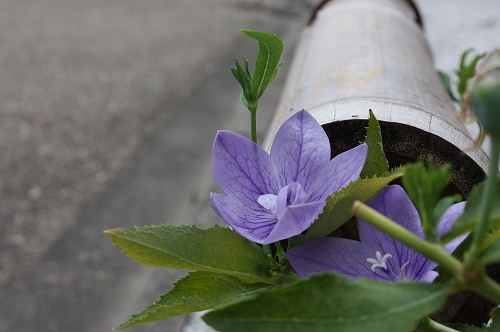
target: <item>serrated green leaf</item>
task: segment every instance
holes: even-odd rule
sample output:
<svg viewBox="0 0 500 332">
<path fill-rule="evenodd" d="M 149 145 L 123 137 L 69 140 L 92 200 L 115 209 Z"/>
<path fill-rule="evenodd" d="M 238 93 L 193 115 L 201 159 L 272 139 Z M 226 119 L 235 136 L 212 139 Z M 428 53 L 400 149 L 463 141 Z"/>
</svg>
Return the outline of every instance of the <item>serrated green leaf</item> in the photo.
<svg viewBox="0 0 500 332">
<path fill-rule="evenodd" d="M 491 331 L 490 328 L 486 327 L 487 326 L 477 327 L 473 325 L 463 324 L 446 324 L 446 326 L 451 328 L 457 331 L 462 332 L 486 332 Z"/>
<path fill-rule="evenodd" d="M 490 331 L 493 332 L 500 332 L 500 309 L 498 306 L 490 312 L 490 314 L 492 321 L 490 325 Z"/>
<path fill-rule="evenodd" d="M 282 40 L 275 35 L 263 32 L 252 30 L 241 30 L 244 35 L 256 39 L 258 42 L 259 48 L 257 57 L 251 79 L 251 86 L 252 94 L 256 99 L 259 99 L 269 84 L 274 80 L 281 65 L 280 60 L 284 45 Z"/>
<path fill-rule="evenodd" d="M 464 212 L 457 220 L 450 231 L 443 236 L 441 242 L 446 243 L 458 236 L 468 232 L 474 230 L 481 217 L 481 206 L 482 192 L 484 189 L 484 182 L 474 188 L 468 198 Z M 500 180 L 497 181 L 496 193 L 492 207 L 490 218 L 490 222 L 488 226 L 488 230 L 500 227 Z"/>
<path fill-rule="evenodd" d="M 366 161 L 360 176 L 362 178 L 369 178 L 375 176 L 384 176 L 389 170 L 389 164 L 384 153 L 380 126 L 371 109 L 369 111 L 369 123 L 367 129 L 367 133 L 365 137 L 365 142 L 368 147 L 368 153 Z"/>
<path fill-rule="evenodd" d="M 365 279 L 353 281 L 337 274 L 322 274 L 292 285 L 260 293 L 253 299 L 241 302 L 223 309 L 210 312 L 203 317 L 205 322 L 221 332 L 230 331 L 248 332 L 279 331 L 338 332 L 411 331 L 422 317 L 437 311 L 444 305 L 449 292 L 448 286 L 422 283 L 390 283 Z"/>
<path fill-rule="evenodd" d="M 247 282 L 263 282 L 272 284 L 276 281 L 271 274 L 271 270 L 276 268 L 277 264 L 273 259 L 266 255 L 262 249 L 254 243 L 242 237 L 228 228 L 223 228 L 219 226 L 203 229 L 194 226 L 180 225 L 182 226 L 163 225 L 157 226 L 112 229 L 105 232 L 117 246 L 138 263 L 167 268 L 203 271 L 231 275 Z"/>
<path fill-rule="evenodd" d="M 241 282 L 239 279 L 228 275 L 224 275 L 207 272 L 193 272 L 175 283 L 174 288 L 164 295 L 156 302 L 140 313 L 134 315 L 126 322 L 118 327 L 117 330 L 121 330 L 134 326 L 165 319 L 184 314 L 211 309 L 218 309 L 238 302 L 247 299 L 260 291 L 265 290 L 270 288 L 269 284 L 259 283 L 250 284 Z"/>
<path fill-rule="evenodd" d="M 347 187 L 343 188 L 327 198 L 327 202 L 323 212 L 319 215 L 317 220 L 311 225 L 304 235 L 301 234 L 291 238 L 289 246 L 292 247 L 309 240 L 326 236 L 342 225 L 353 216 L 352 211 L 352 206 L 354 201 L 358 200 L 362 202 L 367 202 L 377 194 L 390 182 L 397 178 L 401 177 L 404 173 L 404 169 L 400 168 L 395 170 L 385 177 L 374 177 L 370 179 L 359 179 L 350 183 Z"/>
</svg>

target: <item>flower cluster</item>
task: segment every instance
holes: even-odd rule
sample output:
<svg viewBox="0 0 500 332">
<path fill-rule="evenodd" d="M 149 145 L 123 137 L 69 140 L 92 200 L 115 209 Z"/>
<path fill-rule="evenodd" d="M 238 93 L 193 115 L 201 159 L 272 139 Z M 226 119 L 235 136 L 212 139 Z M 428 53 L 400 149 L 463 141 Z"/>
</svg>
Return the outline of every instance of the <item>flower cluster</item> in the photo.
<svg viewBox="0 0 500 332">
<path fill-rule="evenodd" d="M 367 147 L 364 143 L 331 159 L 331 150 L 328 137 L 316 120 L 307 112 L 302 110 L 290 117 L 278 130 L 269 154 L 255 143 L 244 137 L 229 131 L 219 131 L 214 142 L 212 163 L 214 178 L 225 194 L 211 193 L 211 203 L 216 213 L 241 236 L 260 244 L 268 244 L 297 235 L 307 229 L 323 210 L 327 197 L 359 177 L 367 156 Z"/>
</svg>

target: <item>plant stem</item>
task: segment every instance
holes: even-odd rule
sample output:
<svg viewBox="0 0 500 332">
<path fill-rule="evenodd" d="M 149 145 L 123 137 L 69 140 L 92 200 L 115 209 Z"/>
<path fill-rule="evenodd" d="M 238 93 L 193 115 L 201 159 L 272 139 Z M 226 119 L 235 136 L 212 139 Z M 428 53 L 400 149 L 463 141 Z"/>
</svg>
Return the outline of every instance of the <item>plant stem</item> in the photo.
<svg viewBox="0 0 500 332">
<path fill-rule="evenodd" d="M 463 268 L 462 264 L 459 260 L 447 253 L 445 249 L 441 245 L 425 241 L 419 237 L 378 212 L 359 201 L 355 201 L 353 205 L 353 212 L 356 216 L 361 218 L 373 226 L 401 242 L 439 264 L 444 268 L 455 276 L 461 275 Z"/>
<path fill-rule="evenodd" d="M 419 327 L 423 327 L 425 331 L 430 332 L 456 332 L 458 331 L 454 329 L 441 324 L 433 320 L 426 316 L 427 317 L 423 317 L 419 326 Z"/>
<path fill-rule="evenodd" d="M 250 106 L 249 109 L 251 113 L 251 137 L 253 142 L 257 143 L 257 139 L 256 122 L 257 108 L 258 106 L 257 101 L 254 106 Z"/>
<path fill-rule="evenodd" d="M 474 231 L 472 242 L 469 250 L 465 257 L 465 267 L 472 267 L 476 262 L 478 255 L 480 254 L 485 237 L 494 201 L 498 178 L 498 164 L 500 152 L 500 140 L 492 137 L 491 142 L 491 150 L 490 161 L 487 180 L 485 186 L 481 202 L 481 211 L 482 213 L 480 221 L 477 225 L 475 232 Z"/>
<path fill-rule="evenodd" d="M 500 303 L 500 285 L 487 276 L 482 268 L 476 267 L 476 269 L 466 269 L 460 261 L 447 253 L 445 249 L 440 245 L 435 243 L 427 242 L 361 202 L 356 200 L 353 205 L 353 211 L 355 215 L 361 218 L 373 226 L 434 261 L 450 272 L 456 277 L 458 282 L 456 290 L 467 288 L 477 291 L 495 302 Z"/>
</svg>

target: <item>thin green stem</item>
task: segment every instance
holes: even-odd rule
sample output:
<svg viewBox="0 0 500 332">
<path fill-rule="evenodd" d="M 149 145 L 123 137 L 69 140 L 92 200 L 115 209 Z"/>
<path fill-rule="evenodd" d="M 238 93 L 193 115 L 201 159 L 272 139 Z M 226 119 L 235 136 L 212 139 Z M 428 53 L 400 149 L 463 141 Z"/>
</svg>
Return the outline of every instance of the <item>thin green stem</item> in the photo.
<svg viewBox="0 0 500 332">
<path fill-rule="evenodd" d="M 475 230 L 469 252 L 465 255 L 465 266 L 469 268 L 473 266 L 476 263 L 478 255 L 480 254 L 485 237 L 491 213 L 493 206 L 498 178 L 498 164 L 500 153 L 500 140 L 496 139 L 491 139 L 491 149 L 490 162 L 487 179 L 481 202 L 481 218 Z"/>
<path fill-rule="evenodd" d="M 256 143 L 257 143 L 257 135 L 256 124 L 257 106 L 258 108 L 257 102 L 254 107 L 250 107 L 249 109 L 251 113 L 251 133 L 252 141 Z"/>
<path fill-rule="evenodd" d="M 468 288 L 476 291 L 496 302 L 500 304 L 500 285 L 487 276 L 482 269 L 478 267 L 466 269 L 460 261 L 447 253 L 445 249 L 439 244 L 428 242 L 422 239 L 366 205 L 358 201 L 353 204 L 353 211 L 355 215 L 361 218 L 373 226 L 434 261 L 457 277 L 458 286 L 457 291 L 461 289 Z"/>
<path fill-rule="evenodd" d="M 458 331 L 454 329 L 441 324 L 433 320 L 426 316 L 427 317 L 423 317 L 419 326 L 419 327 L 424 329 L 424 331 L 429 332 L 456 332 Z"/>
<path fill-rule="evenodd" d="M 401 242 L 439 264 L 444 268 L 455 276 L 461 275 L 463 268 L 462 264 L 459 260 L 447 253 L 445 249 L 441 245 L 425 241 L 419 237 L 378 212 L 359 201 L 353 203 L 353 213 L 373 226 Z"/>
</svg>

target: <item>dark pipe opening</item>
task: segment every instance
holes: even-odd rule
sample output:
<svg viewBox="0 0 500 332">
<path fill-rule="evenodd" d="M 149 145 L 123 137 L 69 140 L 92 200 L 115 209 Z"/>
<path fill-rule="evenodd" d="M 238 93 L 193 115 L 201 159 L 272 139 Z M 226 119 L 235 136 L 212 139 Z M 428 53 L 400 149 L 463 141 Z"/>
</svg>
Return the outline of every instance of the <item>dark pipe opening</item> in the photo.
<svg viewBox="0 0 500 332">
<path fill-rule="evenodd" d="M 404 124 L 380 121 L 384 150 L 391 168 L 417 161 L 427 162 L 429 156 L 433 156 L 435 161 L 438 166 L 448 162 L 451 166 L 452 176 L 452 183 L 446 190 L 445 195 L 462 194 L 465 198 L 469 195 L 473 187 L 485 179 L 485 174 L 481 167 L 474 162 L 469 156 L 452 144 L 437 136 L 420 129 Z M 322 125 L 330 140 L 332 157 L 353 147 L 364 141 L 368 120 L 345 120 Z"/>
</svg>

